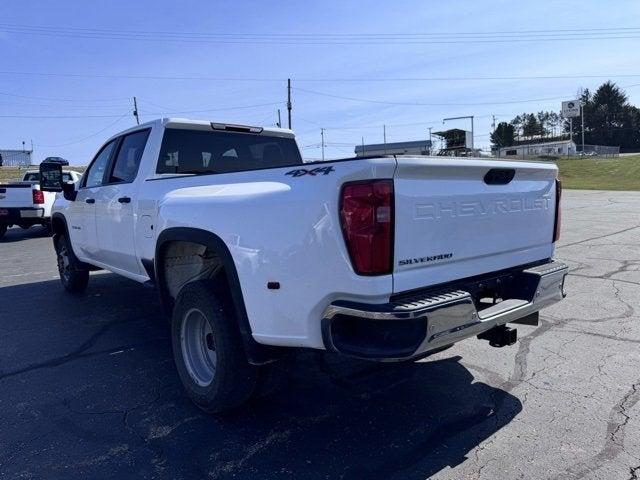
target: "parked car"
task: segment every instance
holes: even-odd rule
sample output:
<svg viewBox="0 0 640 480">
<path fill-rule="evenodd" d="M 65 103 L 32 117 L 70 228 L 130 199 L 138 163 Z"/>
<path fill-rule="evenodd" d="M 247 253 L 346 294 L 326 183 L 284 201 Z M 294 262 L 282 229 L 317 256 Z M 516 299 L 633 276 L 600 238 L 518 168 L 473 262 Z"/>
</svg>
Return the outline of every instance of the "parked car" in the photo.
<svg viewBox="0 0 640 480">
<path fill-rule="evenodd" d="M 52 224 L 61 282 L 67 291 L 77 294 L 87 287 L 90 270 L 105 269 L 139 282 L 155 285 L 171 325 L 174 361 L 185 389 L 199 408 L 216 413 L 242 404 L 283 370 L 289 352 L 301 348 L 326 350 L 373 361 L 412 360 L 442 350 L 466 338 L 478 336 L 497 348 L 516 342 L 516 330 L 507 323 L 537 323 L 537 311 L 562 299 L 567 266 L 552 259 L 560 228 L 560 185 L 555 164 L 433 157 L 383 156 L 303 163 L 292 131 L 179 119 L 163 119 L 137 126 L 111 137 L 97 152 L 78 187 L 63 181 L 60 166 L 48 165 L 47 178 L 59 177 L 48 188 L 65 192 L 55 202 Z"/>
<path fill-rule="evenodd" d="M 29 228 L 34 225 L 42 225 L 50 229 L 51 210 L 55 197 L 55 193 L 43 191 L 40 187 L 40 172 L 36 170 L 27 170 L 24 174 L 22 181 L 0 184 L 0 240 L 5 234 L 7 229 L 13 225 L 17 225 L 25 229 Z M 66 171 L 62 173 L 64 181 L 76 183 L 82 175 L 74 171 Z"/>
</svg>

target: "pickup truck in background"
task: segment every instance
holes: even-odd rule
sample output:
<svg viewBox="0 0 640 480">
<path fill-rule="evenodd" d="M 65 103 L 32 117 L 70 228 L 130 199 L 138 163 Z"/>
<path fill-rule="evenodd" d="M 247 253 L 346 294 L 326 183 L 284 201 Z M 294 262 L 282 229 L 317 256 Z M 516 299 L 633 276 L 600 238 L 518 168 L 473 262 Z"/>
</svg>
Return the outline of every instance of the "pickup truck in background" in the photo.
<svg viewBox="0 0 640 480">
<path fill-rule="evenodd" d="M 52 225 L 61 283 L 67 291 L 77 294 L 86 289 L 91 269 L 104 269 L 157 288 L 166 315 L 170 317 L 174 358 L 179 375 L 191 399 L 206 412 L 217 412 L 235 407 L 262 391 L 285 367 L 289 352 L 299 348 L 326 350 L 373 361 L 413 360 L 444 349 L 463 339 L 478 337 L 499 348 L 517 341 L 513 323 L 536 324 L 539 310 L 562 299 L 567 266 L 552 259 L 560 228 L 560 185 L 555 164 L 466 158 L 387 156 L 304 163 L 292 131 L 179 119 L 162 119 L 131 128 L 107 140 L 95 156 L 79 185 L 65 183 L 60 166 L 44 166 L 45 190 L 62 191 L 53 208 Z"/>
<path fill-rule="evenodd" d="M 37 170 L 25 171 L 22 181 L 0 184 L 0 239 L 2 239 L 10 226 L 17 225 L 25 229 L 35 225 L 41 225 L 50 228 L 51 211 L 55 198 L 55 193 L 42 191 L 39 185 L 41 173 Z M 62 175 L 65 182 L 77 183 L 80 179 L 82 174 L 74 171 L 64 171 Z"/>
</svg>

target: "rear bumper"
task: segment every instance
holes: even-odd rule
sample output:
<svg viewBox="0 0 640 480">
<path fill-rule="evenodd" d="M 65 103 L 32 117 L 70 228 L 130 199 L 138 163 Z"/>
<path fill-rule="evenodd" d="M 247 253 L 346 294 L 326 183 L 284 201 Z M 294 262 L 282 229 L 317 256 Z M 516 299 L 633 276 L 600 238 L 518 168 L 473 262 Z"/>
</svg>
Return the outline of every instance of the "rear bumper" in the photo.
<svg viewBox="0 0 640 480">
<path fill-rule="evenodd" d="M 0 224 L 14 225 L 15 224 L 23 225 L 40 224 L 45 220 L 44 213 L 44 208 L 25 207 L 25 208 L 0 208 Z"/>
<path fill-rule="evenodd" d="M 326 349 L 361 358 L 381 360 L 401 360 L 420 356 L 478 334 L 496 326 L 509 323 L 532 314 L 564 298 L 564 280 L 569 268 L 561 262 L 551 261 L 540 265 L 523 267 L 465 280 L 430 290 L 394 296 L 391 302 L 384 304 L 368 304 L 346 301 L 338 301 L 331 304 L 325 311 L 322 322 L 323 341 Z M 487 294 L 503 299 L 497 303 L 484 303 Z"/>
</svg>

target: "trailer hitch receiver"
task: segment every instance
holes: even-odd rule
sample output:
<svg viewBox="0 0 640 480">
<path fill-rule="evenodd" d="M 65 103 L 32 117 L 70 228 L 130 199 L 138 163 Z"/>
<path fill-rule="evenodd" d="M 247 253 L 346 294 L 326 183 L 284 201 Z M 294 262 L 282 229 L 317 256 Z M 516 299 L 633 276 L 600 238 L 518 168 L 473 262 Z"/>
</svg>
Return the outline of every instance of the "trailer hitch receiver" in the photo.
<svg viewBox="0 0 640 480">
<path fill-rule="evenodd" d="M 504 325 L 498 325 L 478 335 L 476 338 L 489 341 L 490 346 L 495 347 L 500 347 L 509 346 L 515 344 L 517 340 L 517 329 L 508 327 Z"/>
</svg>

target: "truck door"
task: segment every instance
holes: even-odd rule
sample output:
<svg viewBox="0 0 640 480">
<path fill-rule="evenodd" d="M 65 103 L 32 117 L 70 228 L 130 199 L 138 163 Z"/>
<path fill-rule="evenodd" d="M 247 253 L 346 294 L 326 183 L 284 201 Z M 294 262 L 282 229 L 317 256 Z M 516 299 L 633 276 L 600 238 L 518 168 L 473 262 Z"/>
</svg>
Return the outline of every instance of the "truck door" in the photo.
<svg viewBox="0 0 640 480">
<path fill-rule="evenodd" d="M 95 216 L 97 195 L 103 183 L 105 174 L 117 142 L 113 140 L 102 147 L 89 166 L 81 182 L 75 201 L 69 203 L 69 207 L 66 214 L 70 238 L 75 252 L 81 259 L 89 261 L 96 259 L 98 247 Z"/>
<path fill-rule="evenodd" d="M 107 175 L 105 184 L 99 189 L 96 200 L 96 222 L 98 245 L 97 260 L 110 267 L 136 275 L 142 274 L 137 257 L 134 239 L 134 232 L 136 221 L 138 183 L 135 182 L 143 152 L 146 144 L 150 129 L 145 129 L 128 134 L 122 137 L 117 152 L 112 161 Z"/>
</svg>

